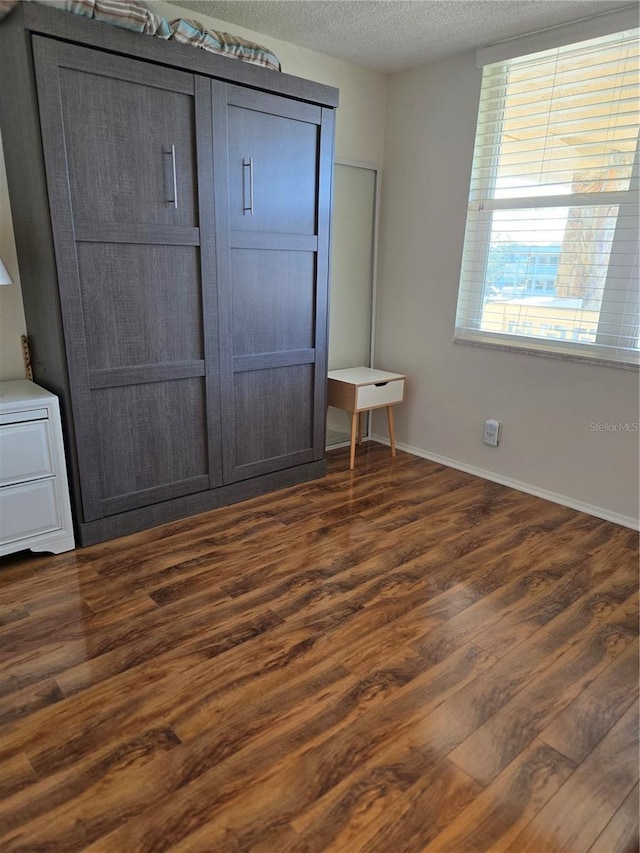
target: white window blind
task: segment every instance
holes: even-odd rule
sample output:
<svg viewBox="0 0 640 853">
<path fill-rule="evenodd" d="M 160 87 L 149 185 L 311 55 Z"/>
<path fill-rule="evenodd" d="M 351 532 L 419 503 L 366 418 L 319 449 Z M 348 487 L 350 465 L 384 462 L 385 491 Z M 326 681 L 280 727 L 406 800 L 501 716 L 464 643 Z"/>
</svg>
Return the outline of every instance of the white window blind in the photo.
<svg viewBox="0 0 640 853">
<path fill-rule="evenodd" d="M 466 228 L 456 324 L 456 338 L 587 358 L 624 365 L 639 364 L 640 298 L 638 282 L 639 96 L 639 45 L 637 29 L 489 64 L 484 67 Z"/>
</svg>

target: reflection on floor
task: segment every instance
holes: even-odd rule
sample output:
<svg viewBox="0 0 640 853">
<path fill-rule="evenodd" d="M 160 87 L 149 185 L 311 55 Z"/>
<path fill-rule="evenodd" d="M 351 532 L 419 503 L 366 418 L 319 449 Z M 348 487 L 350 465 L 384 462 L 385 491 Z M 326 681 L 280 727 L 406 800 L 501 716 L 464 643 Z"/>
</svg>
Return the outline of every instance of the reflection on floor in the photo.
<svg viewBox="0 0 640 853">
<path fill-rule="evenodd" d="M 326 437 L 326 447 L 329 448 L 349 444 L 350 440 L 350 436 L 349 433 L 344 432 L 329 428 L 327 428 Z"/>
<path fill-rule="evenodd" d="M 330 407 L 327 423 L 326 436 L 326 448 L 336 448 L 350 444 L 350 432 L 351 418 L 348 412 Z M 361 426 L 363 435 L 365 441 L 369 433 L 369 427 L 368 412 L 361 414 Z"/>
</svg>

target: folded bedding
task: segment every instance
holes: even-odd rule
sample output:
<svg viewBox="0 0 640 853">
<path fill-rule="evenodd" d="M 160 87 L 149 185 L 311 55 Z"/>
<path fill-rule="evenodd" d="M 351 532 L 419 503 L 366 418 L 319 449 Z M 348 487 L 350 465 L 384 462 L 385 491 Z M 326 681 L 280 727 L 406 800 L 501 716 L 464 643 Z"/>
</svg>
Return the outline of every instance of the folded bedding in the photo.
<svg viewBox="0 0 640 853">
<path fill-rule="evenodd" d="M 182 19 L 178 19 L 171 22 L 170 26 L 172 31 L 171 38 L 176 41 L 192 45 L 216 54 L 228 56 L 275 70 L 281 70 L 281 66 L 277 56 L 266 48 L 256 43 L 228 33 L 205 28 L 200 22 Z"/>
<path fill-rule="evenodd" d="M 235 35 L 206 28 L 200 22 L 180 18 L 170 22 L 158 13 L 147 3 L 136 0 L 0 0 L 0 21 L 20 2 L 42 2 L 53 7 L 136 32 L 197 47 L 214 54 L 227 57 L 274 70 L 282 70 L 277 56 L 266 47 Z"/>
</svg>

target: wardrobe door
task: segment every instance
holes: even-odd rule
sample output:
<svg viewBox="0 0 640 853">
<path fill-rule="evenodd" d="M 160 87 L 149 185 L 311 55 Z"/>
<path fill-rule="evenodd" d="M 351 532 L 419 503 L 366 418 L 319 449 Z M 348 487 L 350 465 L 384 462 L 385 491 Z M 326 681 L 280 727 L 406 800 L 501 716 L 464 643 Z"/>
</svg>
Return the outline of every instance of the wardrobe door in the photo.
<svg viewBox="0 0 640 853">
<path fill-rule="evenodd" d="M 33 40 L 46 170 L 59 281 L 60 302 L 70 382 L 84 522 L 210 488 L 221 483 L 217 322 L 212 187 L 210 83 L 193 75 L 36 36 Z"/>
<path fill-rule="evenodd" d="M 226 331 L 221 341 L 224 471 L 226 483 L 321 459 L 324 453 L 324 420 L 326 373 L 326 332 L 329 216 L 332 158 L 333 112 L 315 105 L 222 84 L 213 84 L 214 158 L 219 293 L 221 329 Z"/>
</svg>

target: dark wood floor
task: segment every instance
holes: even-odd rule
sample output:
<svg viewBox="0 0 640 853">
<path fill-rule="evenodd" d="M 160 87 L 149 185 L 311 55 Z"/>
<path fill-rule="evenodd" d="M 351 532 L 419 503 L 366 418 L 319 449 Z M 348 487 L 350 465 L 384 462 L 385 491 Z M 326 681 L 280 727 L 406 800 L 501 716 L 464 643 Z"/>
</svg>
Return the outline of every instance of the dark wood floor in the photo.
<svg viewBox="0 0 640 853">
<path fill-rule="evenodd" d="M 326 479 L 88 549 L 57 556 L 17 555 L 0 560 L 0 850 L 198 851 L 330 851 L 398 853 L 417 851 L 533 851 L 629 851 L 638 850 L 638 535 L 626 529 L 420 459 L 374 445 L 359 450 L 356 471 L 347 472 L 348 450 L 333 452 Z"/>
</svg>

